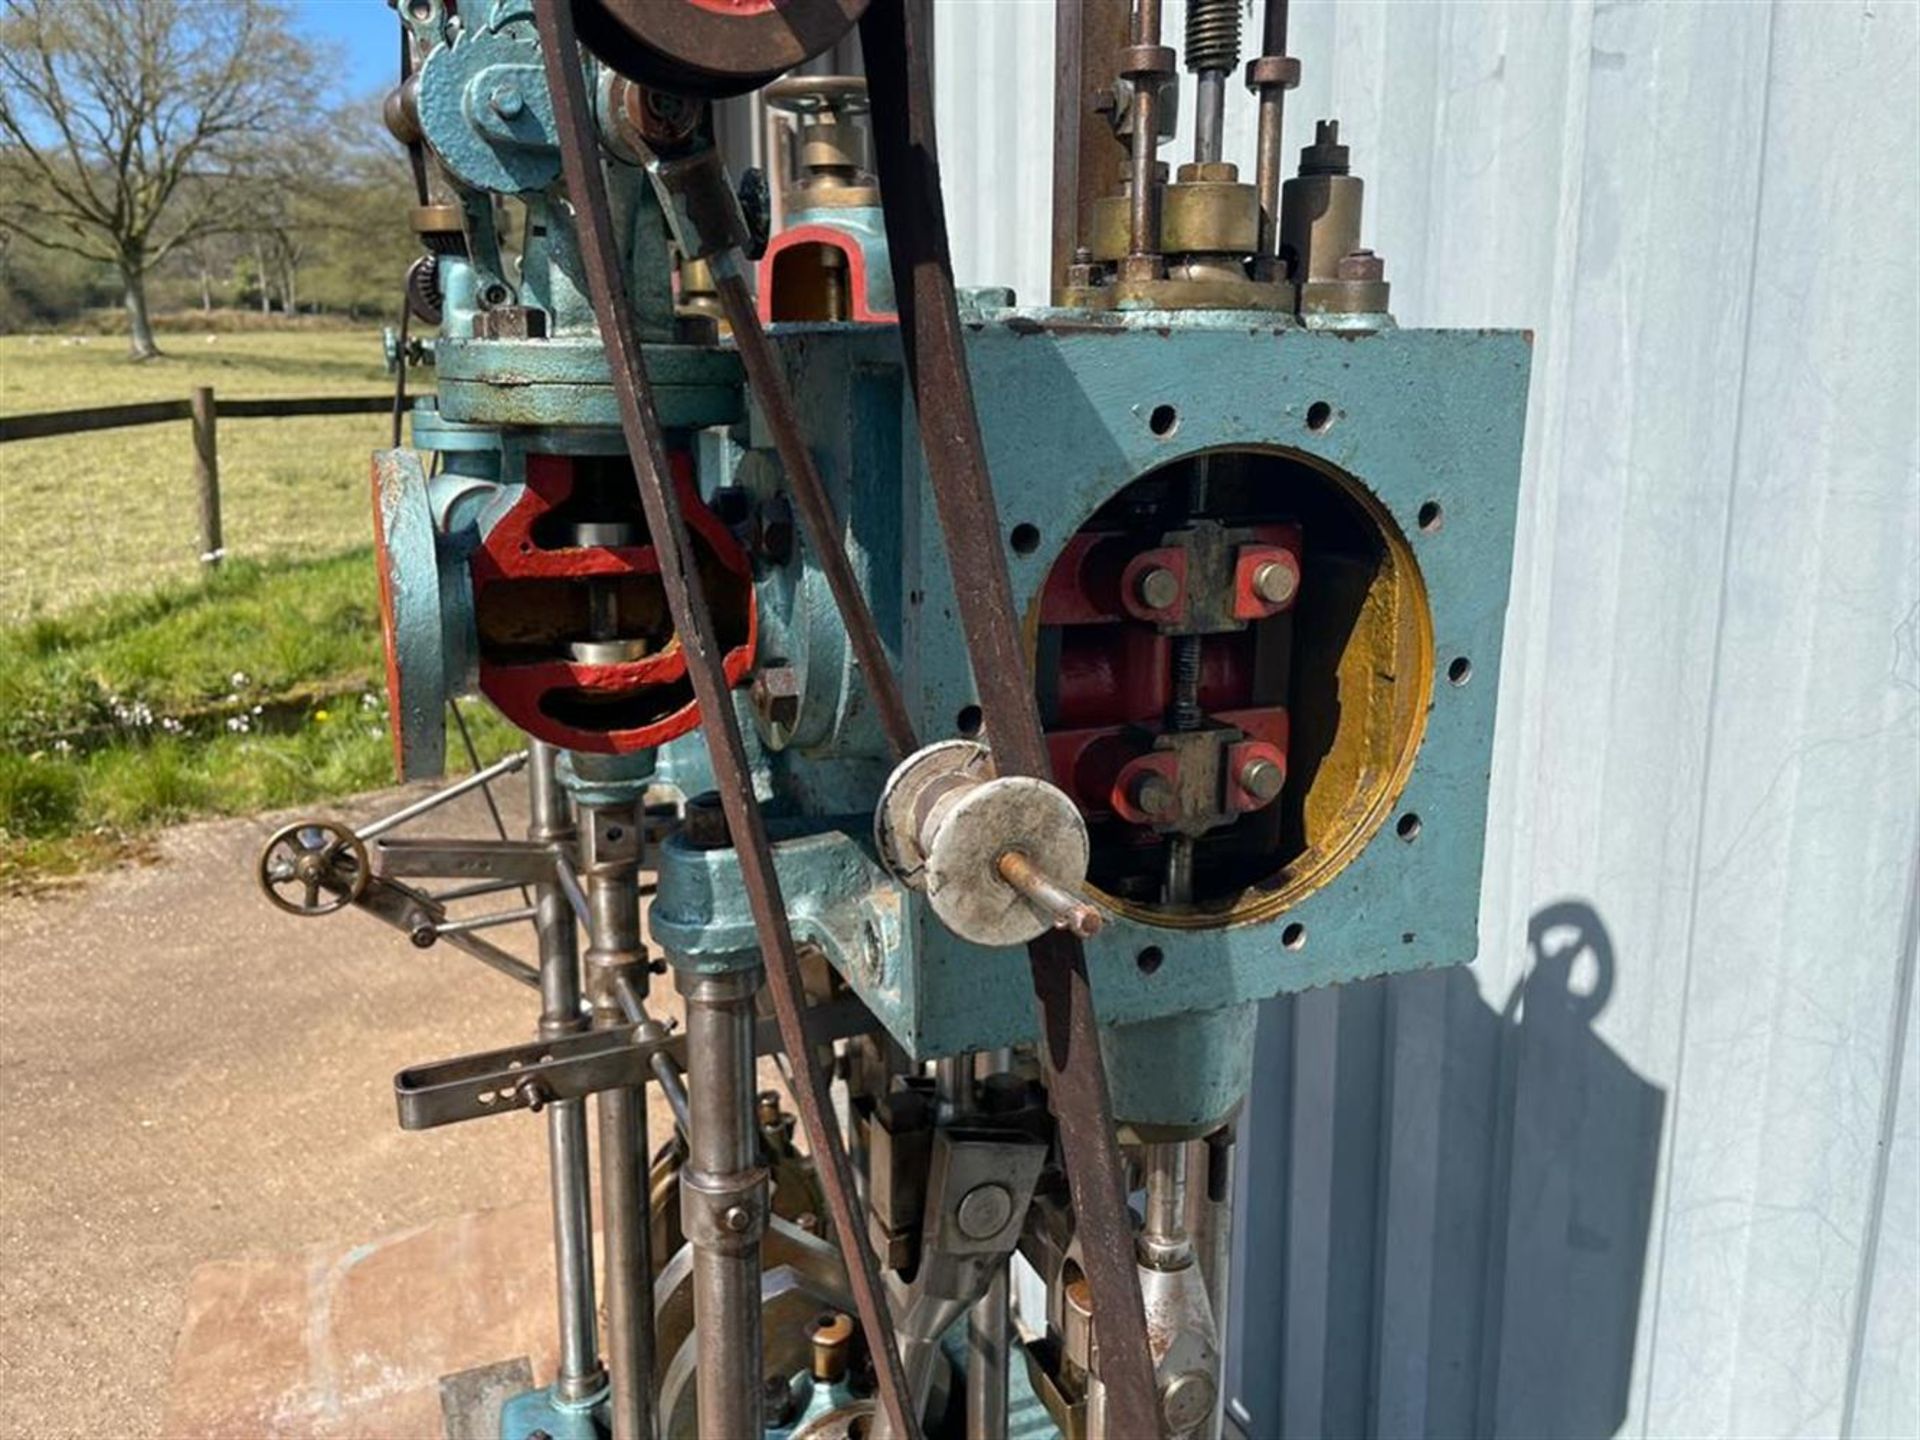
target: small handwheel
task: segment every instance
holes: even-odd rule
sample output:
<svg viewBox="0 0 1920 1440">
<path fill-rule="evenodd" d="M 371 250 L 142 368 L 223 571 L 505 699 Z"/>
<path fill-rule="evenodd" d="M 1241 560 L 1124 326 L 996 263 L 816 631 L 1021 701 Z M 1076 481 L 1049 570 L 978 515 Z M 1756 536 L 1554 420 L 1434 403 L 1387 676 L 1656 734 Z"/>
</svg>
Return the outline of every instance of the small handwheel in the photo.
<svg viewBox="0 0 1920 1440">
<path fill-rule="evenodd" d="M 331 914 L 353 903 L 364 893 L 370 872 L 366 845 L 350 830 L 336 822 L 303 820 L 284 827 L 270 838 L 260 854 L 257 877 L 262 892 L 273 905 L 296 916 L 310 917 Z"/>
<path fill-rule="evenodd" d="M 786 113 L 807 116 L 830 112 L 842 115 L 866 114 L 870 109 L 868 85 L 865 76 L 841 76 L 801 74 L 786 76 L 765 87 L 765 101 L 770 108 Z"/>
</svg>

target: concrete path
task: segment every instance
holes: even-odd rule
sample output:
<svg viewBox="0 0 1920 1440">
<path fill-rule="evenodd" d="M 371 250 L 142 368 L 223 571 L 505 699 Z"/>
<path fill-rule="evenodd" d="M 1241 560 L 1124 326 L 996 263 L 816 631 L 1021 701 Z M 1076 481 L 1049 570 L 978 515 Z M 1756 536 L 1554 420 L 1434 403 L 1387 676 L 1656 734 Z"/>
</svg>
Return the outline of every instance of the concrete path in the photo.
<svg viewBox="0 0 1920 1440">
<path fill-rule="evenodd" d="M 161 837 L 159 863 L 112 872 L 47 898 L 0 900 L 0 1360 L 7 1372 L 0 1435 L 47 1440 L 86 1434 L 165 1434 L 168 1384 L 190 1275 L 205 1263 L 257 1259 L 267 1272 L 294 1256 L 342 1252 L 399 1232 L 544 1199 L 543 1125 L 522 1116 L 406 1135 L 396 1127 L 390 1079 L 403 1066 L 529 1038 L 536 1008 L 533 994 L 449 950 L 422 951 L 358 913 L 301 921 L 269 908 L 251 881 L 258 844 L 284 817 L 187 825 Z M 462 801 L 434 833 L 485 833 L 484 811 Z M 393 794 L 342 807 L 348 817 L 364 819 L 396 803 Z M 546 1279 L 525 1289 L 549 1329 Z M 544 1227 L 544 1204 L 525 1212 Z"/>
</svg>

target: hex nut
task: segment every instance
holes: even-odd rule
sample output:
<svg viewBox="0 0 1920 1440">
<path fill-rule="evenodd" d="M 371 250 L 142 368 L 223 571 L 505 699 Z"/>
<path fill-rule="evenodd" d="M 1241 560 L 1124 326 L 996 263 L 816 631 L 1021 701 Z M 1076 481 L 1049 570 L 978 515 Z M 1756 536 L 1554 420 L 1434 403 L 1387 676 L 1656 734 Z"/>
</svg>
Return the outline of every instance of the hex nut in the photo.
<svg viewBox="0 0 1920 1440">
<path fill-rule="evenodd" d="M 1377 282 L 1384 279 L 1384 260 L 1370 250 L 1362 249 L 1351 252 L 1339 260 L 1336 267 L 1337 276 L 1340 280 Z"/>
<path fill-rule="evenodd" d="M 759 671 L 752 682 L 750 697 L 756 711 L 767 724 L 791 730 L 799 719 L 801 704 L 801 685 L 798 671 L 790 665 L 772 665 Z"/>
</svg>

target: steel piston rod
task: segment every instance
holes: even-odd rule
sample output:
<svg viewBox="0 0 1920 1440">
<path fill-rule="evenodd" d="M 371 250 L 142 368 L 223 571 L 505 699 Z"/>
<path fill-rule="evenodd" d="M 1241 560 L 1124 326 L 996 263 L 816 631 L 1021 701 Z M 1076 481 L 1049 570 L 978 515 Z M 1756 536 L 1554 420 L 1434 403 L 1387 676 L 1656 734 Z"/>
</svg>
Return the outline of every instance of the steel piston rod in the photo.
<svg viewBox="0 0 1920 1440">
<path fill-rule="evenodd" d="M 562 1099 L 546 1108 L 560 1350 L 556 1389 L 562 1400 L 584 1401 L 606 1383 L 599 1357 L 590 1204 L 589 1158 L 586 1105 L 582 1099 Z M 542 1008 L 539 1031 L 542 1041 L 580 1032 L 589 1024 L 583 1008 L 577 934 L 572 911 L 556 885 L 535 886 Z M 531 750 L 529 839 L 557 845 L 571 844 L 575 834 L 566 799 L 555 774 L 556 750 L 543 742 L 534 742 Z"/>
<path fill-rule="evenodd" d="M 639 498 L 657 548 L 662 584 L 697 703 L 725 816 L 739 859 L 785 1049 L 794 1059 L 793 1097 L 809 1140 L 877 1373 L 880 1403 L 898 1436 L 919 1434 L 875 1256 L 855 1204 L 854 1181 L 842 1138 L 832 1119 L 830 1090 L 810 1046 L 797 953 L 738 721 L 733 708 L 711 613 L 689 552 L 685 521 L 669 473 L 661 429 L 653 404 L 620 258 L 570 4 L 565 0 L 536 0 L 536 14 L 566 186 L 578 217 L 584 268 L 608 362 Z"/>
</svg>

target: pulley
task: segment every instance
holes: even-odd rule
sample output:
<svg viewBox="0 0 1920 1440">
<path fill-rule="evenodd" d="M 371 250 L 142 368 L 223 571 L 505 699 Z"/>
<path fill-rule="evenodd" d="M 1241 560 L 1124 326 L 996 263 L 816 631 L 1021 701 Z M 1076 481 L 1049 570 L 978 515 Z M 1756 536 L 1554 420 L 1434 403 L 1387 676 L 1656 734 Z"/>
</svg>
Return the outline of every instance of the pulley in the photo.
<svg viewBox="0 0 1920 1440">
<path fill-rule="evenodd" d="M 751 91 L 831 48 L 850 31 L 866 8 L 869 0 L 580 0 L 574 7 L 580 38 L 608 66 L 640 83 L 704 98 L 722 98 Z"/>
</svg>

